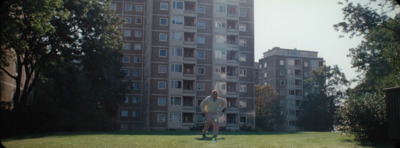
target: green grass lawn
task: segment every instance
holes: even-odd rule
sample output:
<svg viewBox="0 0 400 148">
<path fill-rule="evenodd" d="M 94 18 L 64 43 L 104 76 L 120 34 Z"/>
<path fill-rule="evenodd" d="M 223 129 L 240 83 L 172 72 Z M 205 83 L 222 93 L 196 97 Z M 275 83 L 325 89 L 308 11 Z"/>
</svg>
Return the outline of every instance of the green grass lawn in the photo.
<svg viewBox="0 0 400 148">
<path fill-rule="evenodd" d="M 324 132 L 299 132 L 295 133 L 261 132 L 220 132 L 220 133 L 215 143 L 212 142 L 211 135 L 206 135 L 210 138 L 202 139 L 200 133 L 201 132 L 187 131 L 189 132 L 175 131 L 165 131 L 163 132 L 155 131 L 149 132 L 124 132 L 102 133 L 97 132 L 89 133 L 60 133 L 9 138 L 3 140 L 3 145 L 8 148 L 35 147 L 39 148 L 48 147 L 102 147 L 107 147 L 118 148 L 122 147 L 143 148 L 161 148 L 168 147 L 175 148 L 179 147 L 188 148 L 216 147 L 237 148 L 268 147 L 297 148 L 297 147 L 312 148 L 320 148 L 329 147 L 333 148 L 378 147 L 395 147 L 395 145 L 387 143 L 383 143 L 371 145 L 370 143 L 361 143 L 354 141 L 354 137 L 341 135 L 340 133 Z"/>
</svg>

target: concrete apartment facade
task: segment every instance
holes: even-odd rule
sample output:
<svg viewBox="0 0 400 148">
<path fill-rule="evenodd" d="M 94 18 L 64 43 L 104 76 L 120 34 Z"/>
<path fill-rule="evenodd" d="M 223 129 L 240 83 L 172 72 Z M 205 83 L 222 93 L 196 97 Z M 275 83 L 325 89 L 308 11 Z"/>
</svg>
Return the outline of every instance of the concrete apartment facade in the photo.
<svg viewBox="0 0 400 148">
<path fill-rule="evenodd" d="M 286 49 L 275 47 L 263 53 L 263 58 L 259 59 L 258 68 L 259 78 L 258 85 L 264 85 L 269 84 L 273 85 L 277 92 L 278 92 L 280 101 L 279 105 L 281 110 L 281 114 L 284 118 L 284 123 L 275 125 L 276 130 L 291 131 L 297 131 L 296 122 L 300 113 L 300 105 L 303 100 L 304 94 L 308 93 L 303 90 L 303 81 L 309 77 L 309 72 L 314 69 L 324 65 L 324 61 L 323 58 L 318 57 L 318 52 L 292 49 Z"/>
<path fill-rule="evenodd" d="M 123 68 L 127 75 L 126 80 L 132 82 L 132 90 L 127 94 L 125 102 L 120 106 L 118 114 L 118 122 L 122 130 L 186 130 L 203 126 L 204 122 L 200 109 L 200 102 L 206 97 L 210 95 L 213 89 L 218 89 L 220 97 L 225 98 L 229 104 L 226 113 L 220 114 L 220 126 L 230 130 L 238 130 L 243 126 L 255 128 L 254 96 L 254 0 L 113 0 L 111 6 L 121 18 L 127 21 L 119 30 L 123 33 L 124 49 Z"/>
</svg>

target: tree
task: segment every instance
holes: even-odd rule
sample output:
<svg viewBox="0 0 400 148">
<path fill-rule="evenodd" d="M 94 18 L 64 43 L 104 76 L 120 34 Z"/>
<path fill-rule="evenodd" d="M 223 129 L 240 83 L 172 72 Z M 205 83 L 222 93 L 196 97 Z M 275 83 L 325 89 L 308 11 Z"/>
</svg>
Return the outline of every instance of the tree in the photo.
<svg viewBox="0 0 400 148">
<path fill-rule="evenodd" d="M 359 139 L 374 139 L 387 137 L 386 130 L 386 108 L 384 100 L 383 88 L 399 86 L 400 84 L 400 14 L 388 15 L 397 11 L 399 7 L 395 0 L 387 0 L 378 2 L 374 0 L 370 0 L 368 4 L 364 5 L 347 2 L 347 4 L 343 9 L 344 21 L 333 26 L 337 29 L 353 37 L 355 35 L 362 36 L 364 40 L 357 47 L 350 49 L 350 53 L 348 56 L 352 58 L 352 66 L 362 73 L 359 77 L 358 84 L 355 88 L 349 90 L 349 97 L 343 107 L 339 109 L 337 123 L 340 130 L 354 135 Z"/>
<path fill-rule="evenodd" d="M 334 119 L 335 112 L 337 107 L 340 103 L 340 100 L 344 98 L 345 94 L 345 89 L 349 84 L 344 74 L 340 70 L 338 66 L 322 66 L 310 72 L 310 77 L 305 80 L 304 85 L 304 90 L 308 95 L 305 96 L 303 101 L 301 105 L 301 113 L 297 122 L 298 125 L 306 130 L 321 131 L 327 131 L 333 129 Z"/>
<path fill-rule="evenodd" d="M 1 8 L 1 15 L 0 13 L 2 31 L 0 37 L 1 57 L 0 55 L 1 62 L 0 69 L 8 76 L 15 80 L 16 88 L 13 97 L 13 104 L 15 108 L 22 106 L 27 104 L 27 98 L 32 89 L 35 82 L 36 73 L 40 72 L 43 66 L 52 56 L 57 54 L 58 50 L 50 50 L 48 46 L 52 44 L 49 42 L 50 36 L 54 35 L 56 28 L 50 21 L 56 18 L 62 20 L 69 16 L 61 11 L 53 11 L 61 8 L 63 3 L 61 0 L 44 0 L 40 1 L 30 0 L 26 1 L 6 1 L 2 3 Z M 10 61 L 15 61 L 15 73 L 7 70 L 4 67 L 8 65 Z"/>
<path fill-rule="evenodd" d="M 1 25 L 2 29 L 0 39 L 1 53 L 7 53 L 1 55 L 0 69 L 10 77 L 15 80 L 16 88 L 13 98 L 14 109 L 22 108 L 27 105 L 28 96 L 34 87 L 38 77 L 41 73 L 46 64 L 53 62 L 76 62 L 86 66 L 85 69 L 97 71 L 89 74 L 95 74 L 92 81 L 94 83 L 98 79 L 113 79 L 113 77 L 107 77 L 106 73 L 112 74 L 108 70 L 115 70 L 112 65 L 119 69 L 121 54 L 117 54 L 122 47 L 120 35 L 116 28 L 122 23 L 112 12 L 108 7 L 109 3 L 107 0 L 90 1 L 88 0 L 81 1 L 73 0 L 39 0 L 13 1 L 9 0 L 4 2 L 1 6 Z M 12 58 L 15 58 L 16 69 L 15 73 L 8 71 L 4 68 Z M 111 63 L 105 63 L 111 61 L 102 62 L 102 58 L 112 58 Z M 91 65 L 84 65 L 91 60 Z"/>
<path fill-rule="evenodd" d="M 255 97 L 256 109 L 255 107 L 256 115 L 256 121 L 257 126 L 264 130 L 272 130 L 273 123 L 272 119 L 276 118 L 273 113 L 274 113 L 274 107 L 275 107 L 280 104 L 279 103 L 279 99 L 275 90 L 272 85 L 268 84 L 263 86 L 256 85 Z"/>
<path fill-rule="evenodd" d="M 7 130 L 15 130 L 14 134 L 33 132 L 58 131 L 79 131 L 109 130 L 115 120 L 113 119 L 117 114 L 117 108 L 124 96 L 127 86 L 122 80 L 125 76 L 121 70 L 122 64 L 122 40 L 121 35 L 117 28 L 122 24 L 121 20 L 109 9 L 110 1 L 106 0 L 65 0 L 61 1 L 51 0 L 28 0 L 24 1 L 7 1 L 2 5 L 1 24 L 4 29 L 1 35 L 1 50 L 13 55 L 0 55 L 1 58 L 16 57 L 17 71 L 16 75 L 7 71 L 3 68 L 6 64 L 1 65 L 3 70 L 11 77 L 15 77 L 16 82 L 27 85 L 14 95 L 14 109 L 6 123 Z M 28 93 L 34 91 L 34 102 L 30 107 L 26 107 Z M 17 77 L 25 75 L 26 70 L 31 76 L 25 80 Z"/>
</svg>

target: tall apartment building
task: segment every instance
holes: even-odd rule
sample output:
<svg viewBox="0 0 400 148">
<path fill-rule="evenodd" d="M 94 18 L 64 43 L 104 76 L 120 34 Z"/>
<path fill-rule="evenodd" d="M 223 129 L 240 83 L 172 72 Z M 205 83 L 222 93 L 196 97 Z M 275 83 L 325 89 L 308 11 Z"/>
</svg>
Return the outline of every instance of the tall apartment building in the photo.
<svg viewBox="0 0 400 148">
<path fill-rule="evenodd" d="M 199 106 L 201 101 L 211 94 L 212 89 L 218 89 L 220 97 L 226 98 L 228 105 L 226 113 L 220 114 L 219 125 L 231 130 L 239 130 L 240 126 L 255 127 L 254 98 L 254 80 L 253 76 L 254 62 L 254 9 L 253 0 L 113 0 L 111 6 L 119 16 L 126 20 L 125 24 L 119 28 L 124 35 L 124 68 L 127 75 L 126 80 L 132 82 L 132 90 L 127 94 L 125 103 L 120 106 L 118 120 L 122 130 L 166 130 L 170 129 L 185 130 L 203 126 L 204 122 Z"/>
<path fill-rule="evenodd" d="M 303 81 L 309 77 L 309 73 L 310 71 L 323 65 L 324 63 L 323 58 L 318 57 L 318 52 L 292 49 L 286 49 L 275 47 L 263 53 L 263 58 L 259 60 L 258 66 L 259 74 L 259 85 L 263 85 L 270 84 L 274 86 L 279 95 L 280 103 L 281 114 L 284 118 L 284 122 L 277 125 L 274 127 L 280 130 L 291 131 L 297 130 L 296 125 L 296 121 L 300 113 L 300 105 L 303 99 L 304 93 L 308 93 L 303 90 Z"/>
</svg>

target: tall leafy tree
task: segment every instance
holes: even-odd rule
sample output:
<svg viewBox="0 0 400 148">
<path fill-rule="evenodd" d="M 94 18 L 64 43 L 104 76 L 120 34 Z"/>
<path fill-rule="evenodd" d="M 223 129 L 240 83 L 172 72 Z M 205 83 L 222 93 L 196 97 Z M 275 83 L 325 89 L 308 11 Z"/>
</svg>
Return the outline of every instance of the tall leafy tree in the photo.
<svg viewBox="0 0 400 148">
<path fill-rule="evenodd" d="M 81 1 L 75 0 L 30 0 L 20 1 L 6 0 L 1 6 L 1 26 L 2 28 L 0 38 L 1 52 L 6 54 L 2 54 L 0 58 L 2 62 L 0 69 L 10 77 L 14 79 L 16 83 L 16 90 L 13 97 L 13 104 L 15 109 L 23 107 L 27 104 L 27 99 L 44 67 L 50 63 L 65 63 L 74 62 L 80 67 L 92 84 L 97 84 L 91 89 L 99 91 L 93 91 L 101 101 L 102 106 L 106 106 L 107 98 L 121 92 L 112 84 L 106 84 L 102 82 L 120 81 L 121 77 L 120 66 L 121 68 L 121 54 L 119 53 L 122 46 L 121 38 L 117 28 L 122 23 L 112 12 L 108 7 L 110 1 L 104 0 L 95 0 L 97 1 L 85 0 Z M 6 70 L 5 66 L 7 66 L 9 61 L 14 62 L 16 71 L 15 73 Z"/>
<path fill-rule="evenodd" d="M 268 84 L 263 86 L 256 85 L 255 88 L 255 99 L 256 107 L 255 105 L 256 117 L 256 121 L 257 127 L 260 127 L 261 129 L 268 130 L 272 130 L 272 127 L 274 123 L 273 120 L 277 118 L 274 113 L 274 109 L 279 105 L 279 99 L 277 95 L 277 93 L 272 85 Z"/>
<path fill-rule="evenodd" d="M 1 28 L 0 43 L 1 53 L 0 57 L 1 61 L 0 70 L 9 77 L 15 80 L 16 88 L 13 97 L 13 104 L 16 109 L 27 104 L 27 97 L 32 90 L 35 83 L 35 79 L 37 75 L 42 69 L 44 64 L 50 60 L 53 56 L 58 54 L 58 50 L 49 48 L 52 44 L 50 40 L 56 31 L 56 27 L 50 22 L 55 19 L 63 20 L 69 16 L 66 11 L 60 11 L 64 1 L 58 0 L 42 0 L 38 1 L 34 0 L 30 0 L 22 1 L 18 0 L 14 1 L 2 1 L 0 19 L 1 17 Z M 8 66 L 10 61 L 15 63 L 15 72 L 7 71 L 5 66 Z"/>
<path fill-rule="evenodd" d="M 383 131 L 387 131 L 386 117 L 386 108 L 384 99 L 383 88 L 399 86 L 400 84 L 400 15 L 398 12 L 399 6 L 395 0 L 386 0 L 380 1 L 370 0 L 368 4 L 362 5 L 346 1 L 343 11 L 344 17 L 344 21 L 334 25 L 336 29 L 348 34 L 352 37 L 355 35 L 363 37 L 364 40 L 356 47 L 350 49 L 349 57 L 352 57 L 352 65 L 363 74 L 359 77 L 358 84 L 355 88 L 349 90 L 349 97 L 344 105 L 338 112 L 338 125 L 339 129 L 347 133 L 353 134 L 360 139 L 371 139 L 384 138 L 388 135 Z"/>
<path fill-rule="evenodd" d="M 323 66 L 310 72 L 310 77 L 305 80 L 304 85 L 304 90 L 307 95 L 305 96 L 301 106 L 301 114 L 297 123 L 301 127 L 302 127 L 306 130 L 321 131 L 325 131 L 332 130 L 333 128 L 335 112 L 337 107 L 345 96 L 345 89 L 349 84 L 344 74 L 340 70 L 338 66 Z"/>
</svg>

